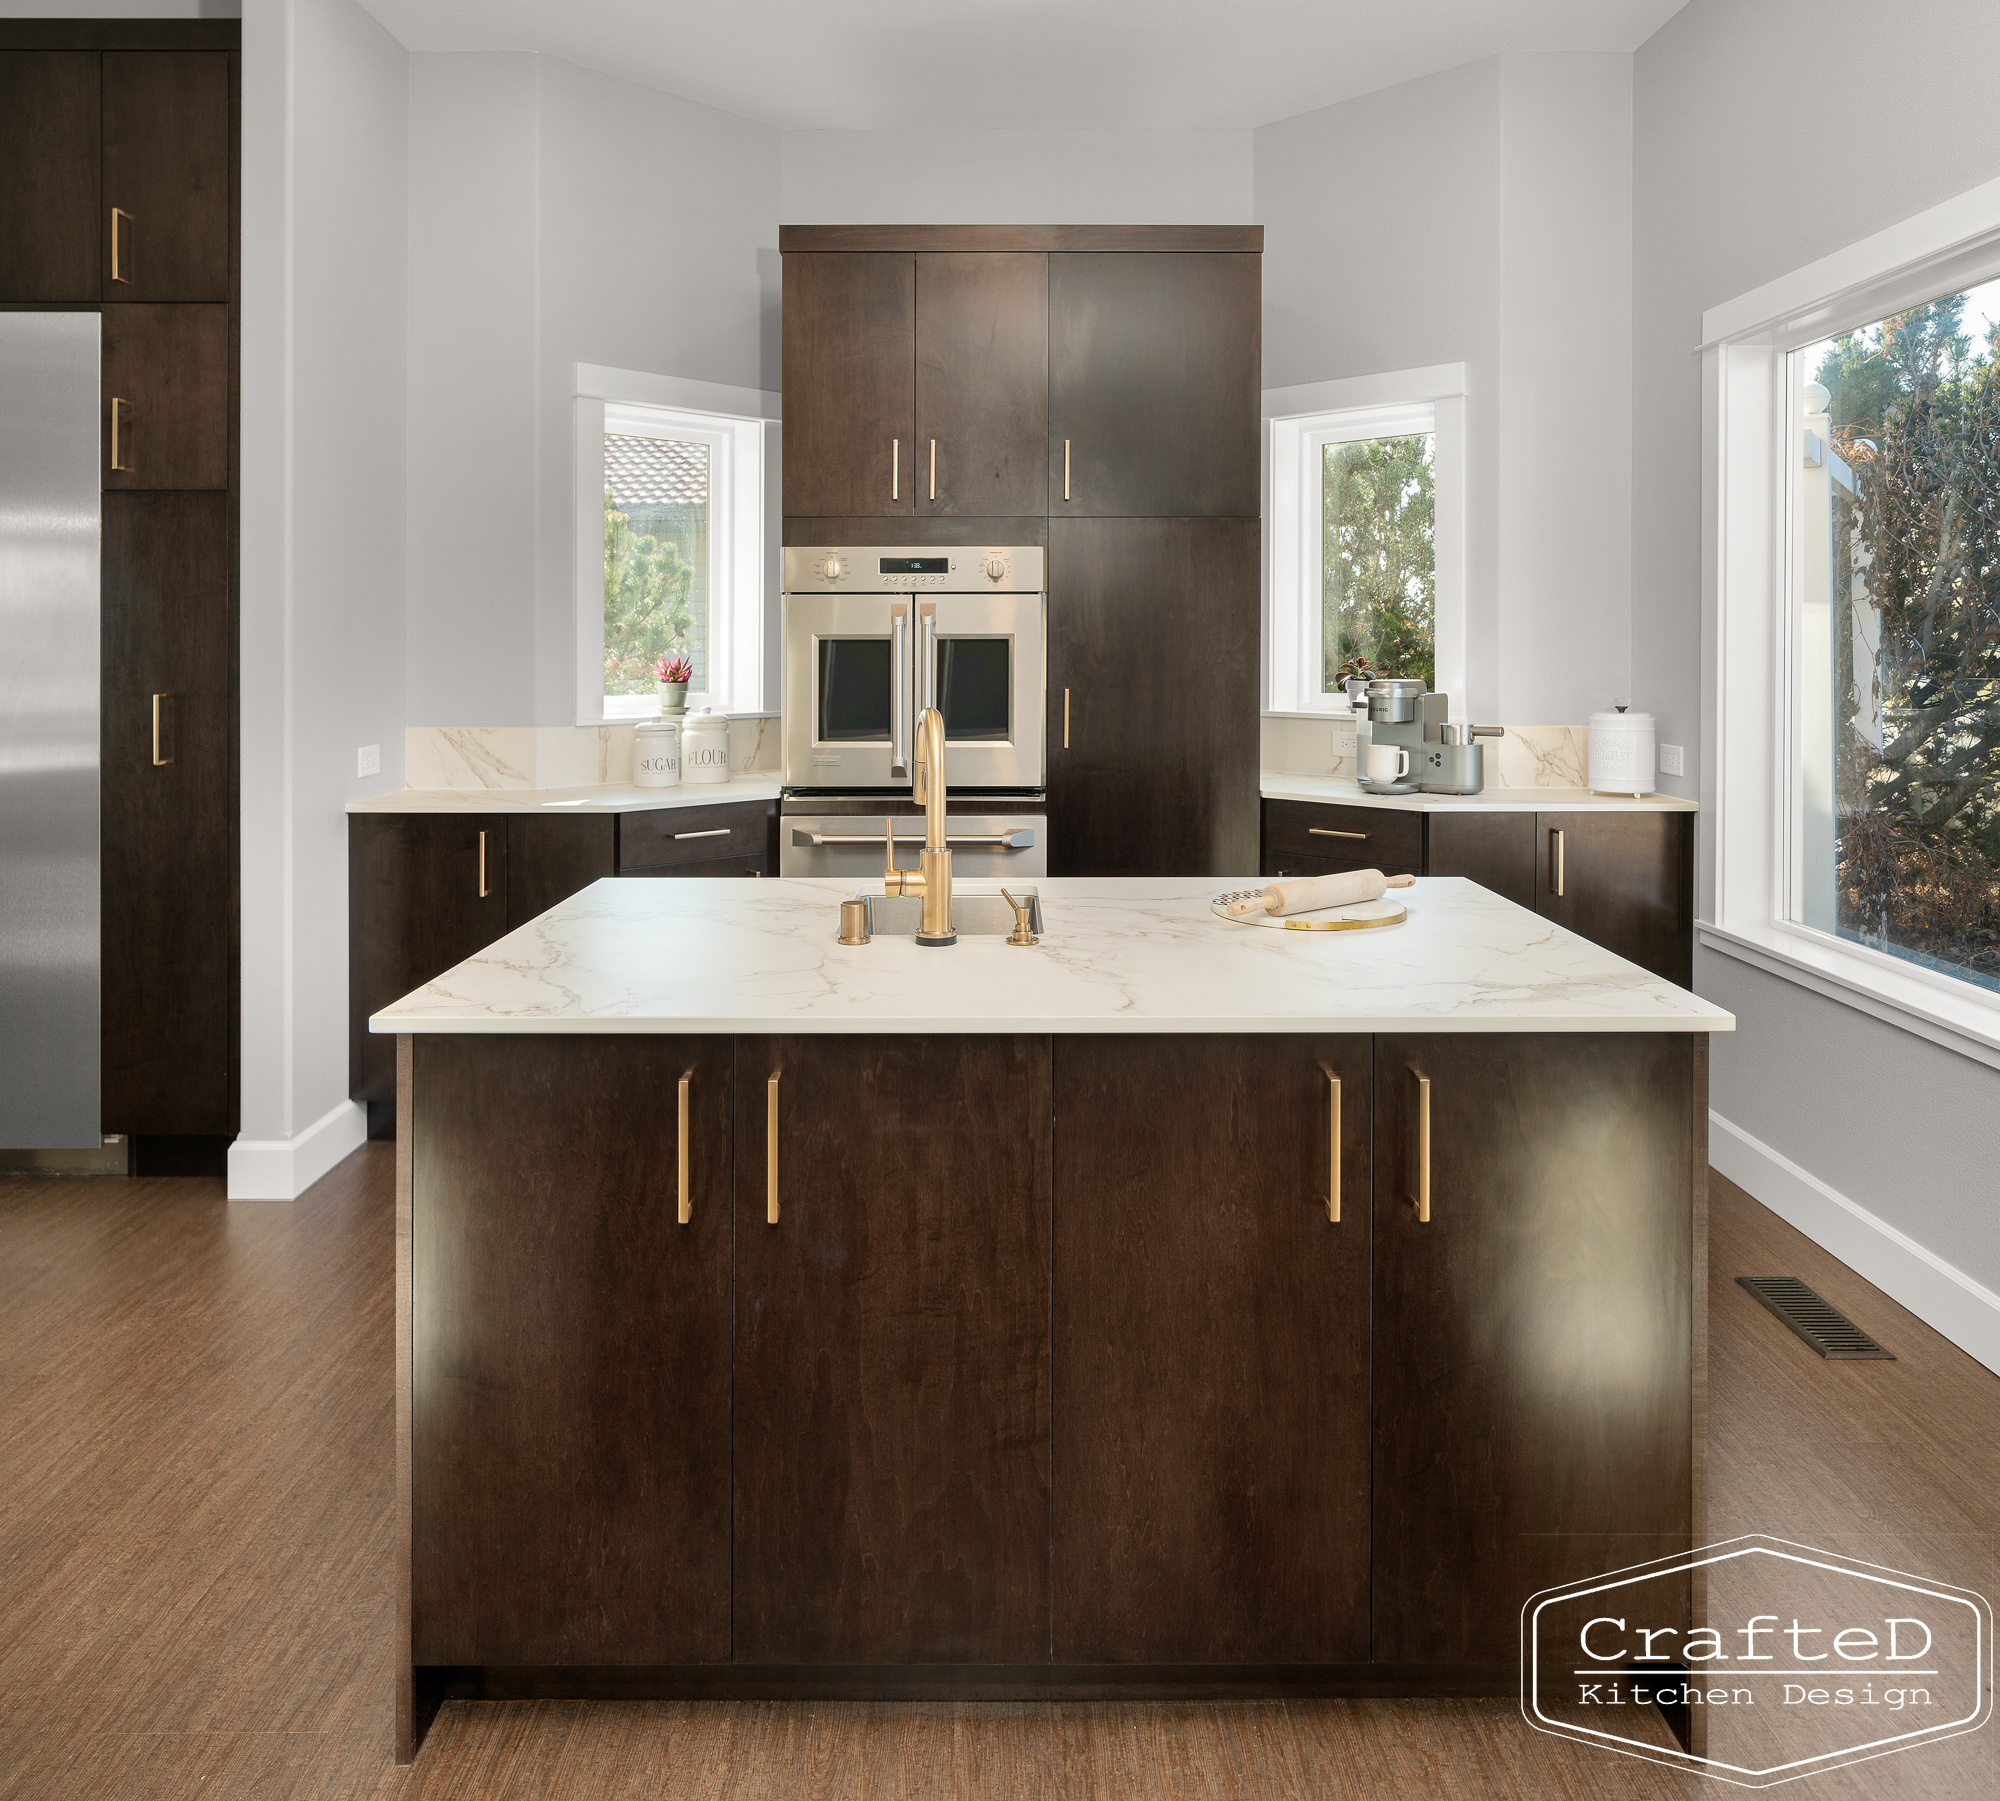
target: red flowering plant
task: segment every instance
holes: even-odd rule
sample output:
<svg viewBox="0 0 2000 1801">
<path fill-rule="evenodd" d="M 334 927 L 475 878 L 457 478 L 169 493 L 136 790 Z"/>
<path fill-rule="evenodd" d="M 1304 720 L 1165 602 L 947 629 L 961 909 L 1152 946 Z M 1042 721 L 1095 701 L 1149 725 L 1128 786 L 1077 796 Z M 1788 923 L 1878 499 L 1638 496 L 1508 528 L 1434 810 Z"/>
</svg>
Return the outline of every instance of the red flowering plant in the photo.
<svg viewBox="0 0 2000 1801">
<path fill-rule="evenodd" d="M 657 658 L 653 668 L 655 680 L 660 683 L 671 684 L 685 684 L 692 679 L 692 662 L 687 653 L 677 651 Z"/>
</svg>

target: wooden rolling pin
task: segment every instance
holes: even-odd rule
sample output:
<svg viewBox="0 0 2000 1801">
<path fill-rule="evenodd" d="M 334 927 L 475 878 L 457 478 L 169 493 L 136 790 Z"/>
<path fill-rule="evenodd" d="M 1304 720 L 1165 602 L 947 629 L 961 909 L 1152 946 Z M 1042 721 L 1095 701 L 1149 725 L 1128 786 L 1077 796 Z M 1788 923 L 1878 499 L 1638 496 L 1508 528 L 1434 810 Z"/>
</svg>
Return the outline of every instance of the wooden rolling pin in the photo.
<svg viewBox="0 0 2000 1801">
<path fill-rule="evenodd" d="M 1381 898 L 1388 888 L 1414 885 L 1414 877 L 1405 874 L 1387 878 L 1378 870 L 1370 869 L 1270 883 L 1262 894 L 1230 902 L 1224 911 L 1233 918 L 1265 911 L 1278 916 L 1364 902 Z"/>
</svg>

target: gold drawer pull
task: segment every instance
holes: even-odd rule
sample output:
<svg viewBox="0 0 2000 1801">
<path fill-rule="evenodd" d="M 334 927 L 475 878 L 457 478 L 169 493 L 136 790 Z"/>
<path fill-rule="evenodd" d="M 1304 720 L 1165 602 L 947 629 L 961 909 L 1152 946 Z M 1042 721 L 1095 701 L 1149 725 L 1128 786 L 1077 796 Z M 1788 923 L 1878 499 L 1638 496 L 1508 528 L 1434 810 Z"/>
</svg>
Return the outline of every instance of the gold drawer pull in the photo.
<svg viewBox="0 0 2000 1801">
<path fill-rule="evenodd" d="M 707 838 L 720 835 L 728 835 L 732 828 L 722 827 L 690 832 L 677 833 L 673 834 L 674 841 Z"/>
<path fill-rule="evenodd" d="M 478 835 L 478 886 L 477 893 L 479 898 L 487 898 L 490 894 L 487 872 L 487 831 L 481 830 Z"/>
<path fill-rule="evenodd" d="M 933 437 L 930 441 L 929 470 L 929 499 L 934 501 L 936 497 L 936 453 L 937 441 Z"/>
<path fill-rule="evenodd" d="M 1328 828 L 1308 828 L 1309 835 L 1325 836 L 1334 838 L 1354 840 L 1364 840 L 1368 837 L 1367 833 Z"/>
<path fill-rule="evenodd" d="M 172 764 L 176 757 L 176 711 L 175 696 L 171 693 L 154 693 L 151 697 L 152 764 L 157 767 Z"/>
<path fill-rule="evenodd" d="M 1564 865 L 1564 832 L 1560 829 L 1556 829 L 1551 832 L 1554 870 L 1554 895 L 1559 898 L 1564 895 L 1565 870 Z"/>
<path fill-rule="evenodd" d="M 1070 722 L 1071 712 L 1070 689 L 1066 686 L 1064 690 L 1063 715 L 1063 748 L 1066 752 L 1070 747 Z"/>
<path fill-rule="evenodd" d="M 1328 1218 L 1331 1223 L 1339 1223 L 1341 1216 L 1341 1083 L 1331 1070 L 1321 1065 L 1329 1083 L 1330 1113 L 1329 1147 L 1330 1155 L 1330 1182 L 1328 1200 Z"/>
<path fill-rule="evenodd" d="M 121 220 L 128 229 L 125 235 L 129 239 L 132 215 L 115 206 L 111 209 L 111 281 L 129 284 L 134 280 L 127 266 L 128 259 L 121 259 L 121 239 L 120 226 Z"/>
<path fill-rule="evenodd" d="M 1418 1091 L 1418 1166 L 1417 1189 L 1414 1199 L 1418 1222 L 1427 1225 L 1431 1218 L 1431 1084 L 1428 1078 L 1417 1073 Z"/>
<path fill-rule="evenodd" d="M 110 403 L 110 466 L 113 471 L 132 472 L 132 466 L 124 460 L 124 450 L 121 444 L 121 422 L 134 411 L 130 402 L 121 397 L 113 396 Z"/>
<path fill-rule="evenodd" d="M 767 1081 L 767 1224 L 776 1225 L 779 1220 L 779 1084 L 781 1072 L 773 1072 Z"/>
<path fill-rule="evenodd" d="M 900 439 L 892 439 L 892 500 L 898 499 L 900 476 L 899 468 L 900 450 Z"/>
<path fill-rule="evenodd" d="M 690 1145 L 689 1140 L 691 1071 L 683 1074 L 678 1083 L 678 1223 L 683 1226 L 691 1222 L 690 1175 Z"/>
<path fill-rule="evenodd" d="M 1064 442 L 1064 490 L 1063 497 L 1066 502 L 1071 499 L 1071 484 L 1070 441 L 1067 437 Z"/>
</svg>

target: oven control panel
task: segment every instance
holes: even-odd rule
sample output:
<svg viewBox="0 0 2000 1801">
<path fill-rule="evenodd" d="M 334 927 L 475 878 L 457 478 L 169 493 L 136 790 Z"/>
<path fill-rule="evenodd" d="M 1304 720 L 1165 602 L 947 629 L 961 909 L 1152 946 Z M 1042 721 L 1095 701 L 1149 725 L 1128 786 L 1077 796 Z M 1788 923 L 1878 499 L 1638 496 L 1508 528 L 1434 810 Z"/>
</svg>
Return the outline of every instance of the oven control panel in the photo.
<svg viewBox="0 0 2000 1801">
<path fill-rule="evenodd" d="M 959 593 L 1038 593 L 1045 590 L 1046 550 L 1040 546 L 968 546 L 951 548 L 870 546 L 862 547 L 787 547 L 784 552 L 784 585 L 786 593 L 877 593 L 933 591 Z"/>
</svg>

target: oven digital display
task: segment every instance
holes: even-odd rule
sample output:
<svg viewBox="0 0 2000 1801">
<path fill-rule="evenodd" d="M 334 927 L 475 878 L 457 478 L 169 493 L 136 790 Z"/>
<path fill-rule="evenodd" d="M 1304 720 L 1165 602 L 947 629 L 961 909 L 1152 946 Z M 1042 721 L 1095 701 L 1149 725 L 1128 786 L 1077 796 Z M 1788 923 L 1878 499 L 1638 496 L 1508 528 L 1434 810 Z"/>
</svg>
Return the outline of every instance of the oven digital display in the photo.
<svg viewBox="0 0 2000 1801">
<path fill-rule="evenodd" d="M 879 560 L 879 574 L 945 574 L 950 572 L 950 561 L 948 557 L 884 557 Z"/>
</svg>

